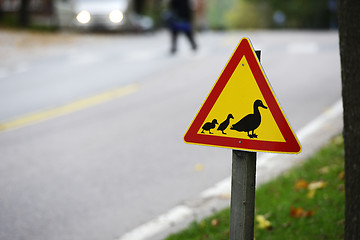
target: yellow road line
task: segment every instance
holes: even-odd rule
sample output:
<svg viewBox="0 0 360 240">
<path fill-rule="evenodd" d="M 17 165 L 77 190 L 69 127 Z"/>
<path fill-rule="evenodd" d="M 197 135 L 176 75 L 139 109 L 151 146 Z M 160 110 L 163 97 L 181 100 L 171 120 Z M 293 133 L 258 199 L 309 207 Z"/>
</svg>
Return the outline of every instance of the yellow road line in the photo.
<svg viewBox="0 0 360 240">
<path fill-rule="evenodd" d="M 44 111 L 32 113 L 28 115 L 8 121 L 9 122 L 0 123 L 0 132 L 3 131 L 10 130 L 22 127 L 64 115 L 84 109 L 107 101 L 130 94 L 138 90 L 139 86 L 134 84 L 124 87 L 116 89 L 91 97 L 84 99 L 62 106 L 52 109 Z"/>
</svg>

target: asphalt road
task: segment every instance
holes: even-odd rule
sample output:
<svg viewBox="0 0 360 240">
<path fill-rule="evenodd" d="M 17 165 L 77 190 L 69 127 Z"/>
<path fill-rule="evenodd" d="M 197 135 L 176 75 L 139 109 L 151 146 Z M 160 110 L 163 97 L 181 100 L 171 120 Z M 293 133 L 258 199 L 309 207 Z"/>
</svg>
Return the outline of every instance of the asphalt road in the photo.
<svg viewBox="0 0 360 240">
<path fill-rule="evenodd" d="M 104 240 L 117 238 L 177 205 L 195 197 L 203 190 L 230 175 L 231 169 L 231 150 L 183 144 L 183 135 L 241 38 L 248 36 L 256 49 L 262 49 L 262 65 L 281 105 L 295 132 L 323 112 L 341 97 L 340 67 L 337 32 L 273 31 L 254 31 L 250 32 L 208 32 L 197 36 L 200 48 L 194 54 L 183 37 L 180 42 L 179 55 L 170 56 L 167 34 L 163 32 L 147 35 L 90 35 L 62 34 L 53 36 L 31 35 L 5 32 L 0 34 L 0 41 L 9 45 L 0 49 L 6 56 L 0 63 L 0 126 L 14 126 L 8 128 L 0 127 L 0 239 L 9 240 L 33 239 L 40 240 Z"/>
</svg>

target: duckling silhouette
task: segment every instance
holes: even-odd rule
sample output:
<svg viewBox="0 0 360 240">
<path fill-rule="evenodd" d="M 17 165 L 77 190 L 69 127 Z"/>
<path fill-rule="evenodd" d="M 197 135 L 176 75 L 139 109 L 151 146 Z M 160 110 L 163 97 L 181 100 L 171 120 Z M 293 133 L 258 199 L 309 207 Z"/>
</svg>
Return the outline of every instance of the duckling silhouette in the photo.
<svg viewBox="0 0 360 240">
<path fill-rule="evenodd" d="M 258 128 L 261 122 L 261 117 L 260 112 L 258 108 L 261 107 L 265 109 L 267 109 L 267 107 L 263 105 L 262 101 L 260 100 L 256 100 L 253 105 L 254 112 L 253 114 L 249 114 L 244 117 L 239 121 L 236 123 L 232 125 L 231 130 L 235 130 L 241 132 L 247 132 L 249 138 L 257 138 L 258 135 L 254 134 L 254 130 Z M 252 134 L 249 134 L 251 130 Z"/>
<path fill-rule="evenodd" d="M 210 130 L 215 128 L 218 123 L 216 119 L 213 119 L 212 122 L 207 122 L 203 125 L 202 129 L 203 129 L 201 133 L 204 133 L 204 129 L 206 131 L 209 131 L 209 134 L 213 134 Z"/>
<path fill-rule="evenodd" d="M 223 134 L 227 134 L 224 131 L 228 126 L 230 122 L 230 119 L 234 119 L 234 118 L 232 114 L 228 114 L 227 119 L 220 124 L 217 129 L 218 130 L 222 132 Z"/>
</svg>

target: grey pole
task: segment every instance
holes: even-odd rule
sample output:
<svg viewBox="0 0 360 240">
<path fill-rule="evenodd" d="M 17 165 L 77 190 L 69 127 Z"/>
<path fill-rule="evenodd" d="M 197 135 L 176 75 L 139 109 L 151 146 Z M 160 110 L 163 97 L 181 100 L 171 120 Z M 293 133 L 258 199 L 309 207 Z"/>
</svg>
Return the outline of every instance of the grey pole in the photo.
<svg viewBox="0 0 360 240">
<path fill-rule="evenodd" d="M 254 240 L 254 216 L 255 194 L 256 157 L 256 152 L 248 152 L 236 150 L 233 150 L 232 155 L 232 174 L 231 197 L 231 206 L 230 229 L 230 240 Z"/>
<path fill-rule="evenodd" d="M 254 240 L 254 222 L 255 200 L 256 169 L 256 152 L 250 152 L 235 150 L 232 151 L 232 172 L 231 195 L 231 206 L 230 227 L 229 240 Z M 261 51 L 256 51 L 256 54 L 260 62 Z"/>
</svg>

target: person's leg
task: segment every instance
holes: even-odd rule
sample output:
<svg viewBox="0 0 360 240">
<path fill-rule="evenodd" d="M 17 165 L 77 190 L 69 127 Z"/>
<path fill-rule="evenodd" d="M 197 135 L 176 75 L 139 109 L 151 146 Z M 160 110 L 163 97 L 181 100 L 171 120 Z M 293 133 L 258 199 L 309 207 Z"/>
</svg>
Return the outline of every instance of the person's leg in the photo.
<svg viewBox="0 0 360 240">
<path fill-rule="evenodd" d="M 188 30 L 190 31 L 185 31 L 185 34 L 189 41 L 193 50 L 196 50 L 197 49 L 197 45 L 195 41 L 192 29 Z"/>
<path fill-rule="evenodd" d="M 171 29 L 171 52 L 172 54 L 176 53 L 177 49 L 177 41 L 178 31 L 175 29 Z"/>
</svg>

